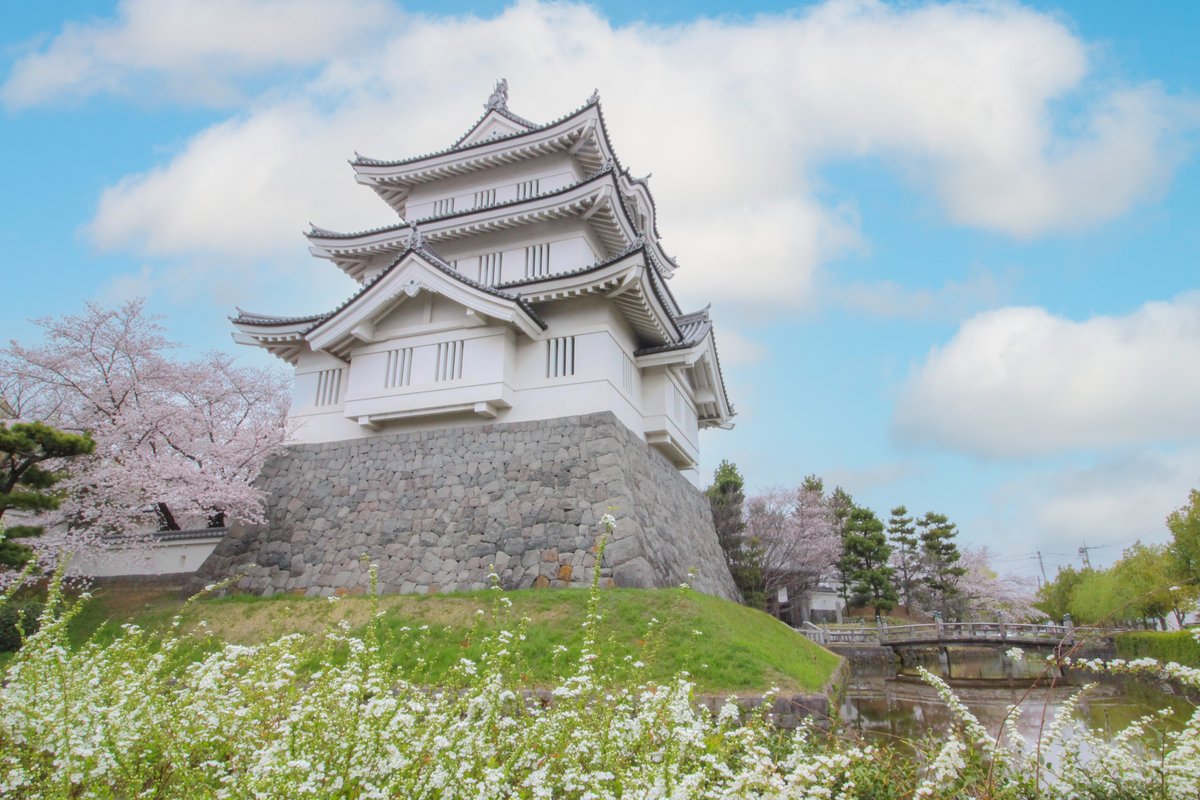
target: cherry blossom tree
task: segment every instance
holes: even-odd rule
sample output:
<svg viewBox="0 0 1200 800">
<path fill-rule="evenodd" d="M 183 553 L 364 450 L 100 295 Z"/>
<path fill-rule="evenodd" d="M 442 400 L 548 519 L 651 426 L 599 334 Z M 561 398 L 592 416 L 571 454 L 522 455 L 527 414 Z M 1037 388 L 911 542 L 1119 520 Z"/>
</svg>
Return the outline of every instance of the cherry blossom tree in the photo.
<svg viewBox="0 0 1200 800">
<path fill-rule="evenodd" d="M 1046 615 L 1032 605 L 1036 600 L 1034 581 L 1014 575 L 1000 575 L 990 567 L 991 553 L 986 546 L 976 548 L 971 547 L 963 548 L 959 564 L 964 571 L 957 581 L 958 599 L 963 605 L 962 617 L 972 619 L 994 619 L 1006 622 L 1026 622 L 1042 618 Z"/>
<path fill-rule="evenodd" d="M 819 479 L 809 477 L 802 486 L 794 490 L 772 488 L 747 500 L 746 533 L 758 541 L 761 550 L 763 590 L 773 606 L 781 589 L 786 589 L 790 596 L 798 598 L 816 586 L 832 569 L 841 551 L 841 543 L 834 511 L 824 496 Z"/>
<path fill-rule="evenodd" d="M 252 484 L 267 454 L 282 441 L 289 383 L 281 371 L 238 366 L 226 354 L 212 353 L 193 361 L 174 360 L 168 353 L 176 346 L 167 340 L 158 317 L 147 314 L 140 299 L 111 311 L 90 303 L 81 314 L 34 321 L 44 337 L 42 343 L 30 347 L 14 342 L 0 353 L 0 373 L 5 376 L 2 392 L 13 417 L 44 421 L 66 431 L 89 432 L 96 443 L 95 452 L 76 463 L 64 486 L 69 495 L 50 522 L 64 523 L 74 534 L 125 533 L 156 527 L 169 529 L 239 520 L 254 522 L 261 519 L 262 492 Z"/>
</svg>

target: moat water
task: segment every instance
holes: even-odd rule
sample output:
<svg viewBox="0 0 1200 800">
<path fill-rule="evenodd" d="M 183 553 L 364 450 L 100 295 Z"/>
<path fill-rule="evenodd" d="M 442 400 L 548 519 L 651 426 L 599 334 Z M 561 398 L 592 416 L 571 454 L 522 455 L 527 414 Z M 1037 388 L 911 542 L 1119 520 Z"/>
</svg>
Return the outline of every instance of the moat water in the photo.
<svg viewBox="0 0 1200 800">
<path fill-rule="evenodd" d="M 951 711 L 933 688 L 917 677 L 918 664 L 946 680 L 963 703 L 992 734 L 999 730 L 1013 705 L 1021 710 L 1018 729 L 1028 743 L 1036 742 L 1043 727 L 1048 726 L 1064 703 L 1093 678 L 1047 670 L 1044 657 L 1031 650 L 1021 661 L 1011 659 L 998 650 L 985 648 L 950 648 L 944 652 L 932 649 L 909 653 L 903 666 L 851 662 L 851 672 L 839 711 L 843 725 L 869 739 L 904 743 L 919 741 L 928 736 L 940 739 L 953 721 Z M 1155 726 L 1158 731 L 1177 730 L 1191 717 L 1196 705 L 1164 686 L 1148 681 L 1104 679 L 1083 695 L 1074 712 L 1074 720 L 1095 730 L 1115 733 L 1141 717 L 1167 707 L 1170 714 Z M 1150 750 L 1154 749 L 1156 734 L 1143 743 Z"/>
</svg>

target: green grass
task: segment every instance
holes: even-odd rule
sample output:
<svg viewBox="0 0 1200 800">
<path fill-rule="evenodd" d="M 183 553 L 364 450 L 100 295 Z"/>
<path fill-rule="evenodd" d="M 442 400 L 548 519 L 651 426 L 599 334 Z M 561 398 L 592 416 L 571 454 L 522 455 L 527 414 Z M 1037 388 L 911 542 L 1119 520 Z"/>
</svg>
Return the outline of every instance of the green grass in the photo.
<svg viewBox="0 0 1200 800">
<path fill-rule="evenodd" d="M 600 592 L 601 622 L 598 638 L 609 653 L 647 663 L 650 679 L 666 683 L 682 670 L 691 674 L 700 692 L 754 692 L 776 687 L 786 692 L 819 691 L 829 679 L 840 660 L 767 614 L 690 590 L 607 589 Z M 497 604 L 498 593 L 488 591 L 426 596 L 383 596 L 377 602 L 392 650 L 391 659 L 436 685 L 461 658 L 477 659 L 485 636 L 499 627 L 515 630 L 526 617 L 525 640 L 515 643 L 522 657 L 521 682 L 529 686 L 551 685 L 564 669 L 555 660 L 578 656 L 583 639 L 588 590 L 528 590 L 503 592 L 512 603 L 511 610 Z M 252 645 L 294 632 L 320 634 L 343 622 L 360 631 L 371 617 L 371 600 L 364 597 L 344 597 L 333 603 L 323 599 L 288 596 L 269 598 L 242 596 L 197 601 L 185 608 L 178 598 L 162 591 L 99 589 L 73 622 L 72 639 L 77 645 L 93 636 L 104 642 L 116 635 L 122 622 L 132 622 L 151 630 L 166 626 L 175 614 L 183 614 L 183 630 L 206 630 L 216 640 Z M 555 655 L 560 646 L 568 652 Z"/>
</svg>

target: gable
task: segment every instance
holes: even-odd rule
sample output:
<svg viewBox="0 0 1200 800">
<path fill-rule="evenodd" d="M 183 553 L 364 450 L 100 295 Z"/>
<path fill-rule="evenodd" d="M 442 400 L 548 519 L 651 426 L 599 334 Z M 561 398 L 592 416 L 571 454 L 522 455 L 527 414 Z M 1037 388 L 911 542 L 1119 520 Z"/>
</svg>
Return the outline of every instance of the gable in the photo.
<svg viewBox="0 0 1200 800">
<path fill-rule="evenodd" d="M 412 322 L 408 315 L 422 307 L 412 301 L 423 296 L 438 298 L 459 311 L 448 310 L 443 306 L 431 306 L 431 312 L 450 320 L 457 312 L 470 325 L 489 317 L 510 324 L 527 335 L 537 335 L 544 326 L 530 307 L 518 298 L 467 280 L 437 258 L 409 247 L 392 265 L 309 331 L 304 336 L 314 350 L 325 350 L 342 359 L 356 343 L 377 341 L 376 326 L 380 320 L 399 312 L 399 323 Z"/>
<path fill-rule="evenodd" d="M 376 334 L 381 338 L 390 338 L 415 329 L 420 330 L 432 325 L 460 322 L 465 322 L 468 308 L 441 295 L 433 292 L 423 292 L 410 299 L 403 295 L 390 310 L 384 310 L 374 323 Z"/>
<path fill-rule="evenodd" d="M 511 135 L 517 133 L 524 132 L 529 129 L 518 124 L 491 110 L 455 147 L 461 147 Z"/>
</svg>

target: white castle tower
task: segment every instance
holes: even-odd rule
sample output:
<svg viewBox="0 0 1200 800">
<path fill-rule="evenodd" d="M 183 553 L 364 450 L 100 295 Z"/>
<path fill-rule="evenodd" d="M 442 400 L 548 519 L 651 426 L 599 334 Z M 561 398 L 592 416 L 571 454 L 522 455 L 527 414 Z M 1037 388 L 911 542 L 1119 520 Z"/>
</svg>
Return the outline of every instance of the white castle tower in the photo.
<svg viewBox="0 0 1200 800">
<path fill-rule="evenodd" d="M 355 156 L 356 181 L 372 188 L 400 217 L 391 226 L 347 234 L 315 227 L 308 233 L 312 254 L 330 261 L 361 285 L 357 292 L 334 310 L 320 315 L 281 317 L 242 311 L 233 320 L 236 342 L 260 346 L 296 367 L 291 417 L 293 443 L 311 444 L 449 427 L 536 421 L 608 411 L 696 484 L 700 429 L 727 425 L 734 412 L 726 394 L 708 308 L 684 313 L 667 285 L 678 267 L 660 244 L 654 201 L 645 179 L 633 178 L 612 149 L 598 96 L 554 123 L 535 124 L 507 110 L 507 82 L 499 81 L 482 117 L 450 147 L 440 152 L 394 161 Z"/>
</svg>

